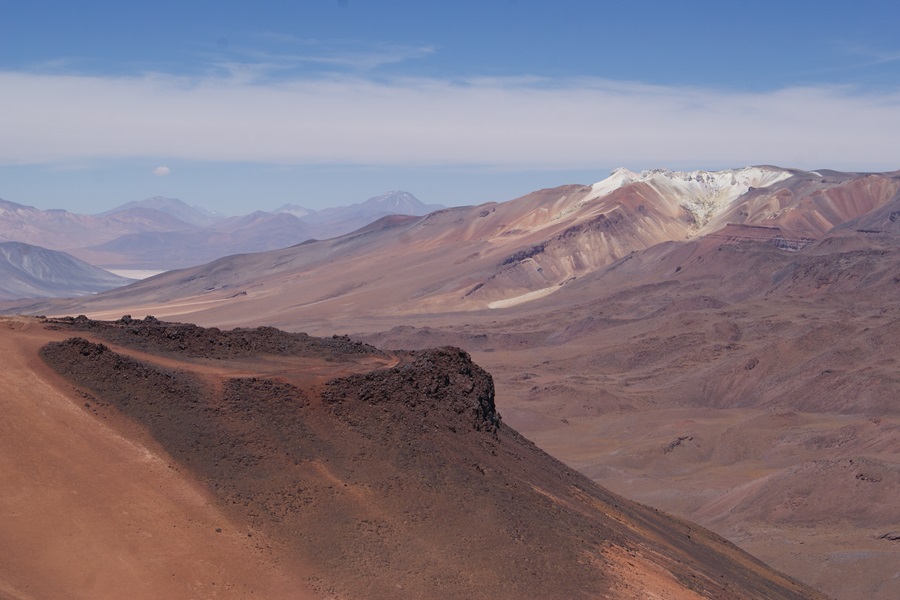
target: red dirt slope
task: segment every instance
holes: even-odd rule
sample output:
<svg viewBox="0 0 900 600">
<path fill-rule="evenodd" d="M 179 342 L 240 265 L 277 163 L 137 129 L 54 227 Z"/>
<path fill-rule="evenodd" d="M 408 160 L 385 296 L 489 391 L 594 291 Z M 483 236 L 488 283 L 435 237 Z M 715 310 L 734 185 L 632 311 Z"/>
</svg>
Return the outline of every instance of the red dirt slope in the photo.
<svg viewBox="0 0 900 600">
<path fill-rule="evenodd" d="M 46 362 L 77 385 L 99 420 L 118 421 L 123 415 L 149 433 L 161 449 L 208 489 L 230 520 L 227 530 L 262 536 L 261 548 L 277 566 L 305 565 L 313 588 L 322 594 L 345 598 L 646 598 L 823 598 L 819 594 L 775 572 L 708 531 L 613 495 L 544 453 L 500 421 L 493 404 L 493 379 L 459 350 L 450 348 L 389 356 L 343 339 L 317 362 L 314 347 L 334 343 L 298 336 L 296 344 L 275 329 L 227 332 L 146 321 L 100 325 L 82 320 L 69 320 L 53 325 L 83 336 L 49 344 L 41 353 Z M 295 346 L 279 354 L 247 353 L 244 339 L 263 347 Z M 319 368 L 348 374 L 326 382 L 309 374 Z M 96 342 L 100 339 L 136 341 L 139 351 Z"/>
</svg>

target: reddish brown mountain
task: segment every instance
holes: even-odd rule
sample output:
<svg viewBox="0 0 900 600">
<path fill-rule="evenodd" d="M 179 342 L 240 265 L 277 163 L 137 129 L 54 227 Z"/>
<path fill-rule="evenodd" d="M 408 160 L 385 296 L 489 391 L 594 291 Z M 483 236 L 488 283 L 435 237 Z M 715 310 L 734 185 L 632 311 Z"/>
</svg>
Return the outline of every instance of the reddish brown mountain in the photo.
<svg viewBox="0 0 900 600">
<path fill-rule="evenodd" d="M 45 597 L 64 589 L 67 597 L 142 597 L 215 597 L 468 598 L 825 598 L 775 572 L 709 532 L 611 494 L 536 448 L 500 420 L 494 406 L 492 378 L 456 348 L 390 355 L 344 338 L 317 339 L 267 328 L 225 331 L 126 318 L 109 324 L 78 319 L 53 322 L 48 330 L 35 321 L 7 320 L 3 343 L 13 359 L 1 381 L 15 426 L 2 437 L 5 481 L 16 480 L 16 494 L 3 497 L 4 518 L 20 517 L 0 531 L 5 551 L 0 566 L 0 590 L 12 597 Z M 70 519 L 55 536 L 33 513 L 38 509 Z M 28 455 L 32 437 L 55 429 L 73 430 Z M 72 451 L 75 443 L 126 448 L 122 453 Z M 162 485 L 172 492 L 146 505 L 140 496 Z M 38 345 L 51 340 L 40 352 L 44 362 L 66 379 L 51 375 L 36 362 Z M 210 505 L 184 515 L 197 496 L 209 498 Z M 71 469 L 63 490 L 55 486 L 57 469 Z M 30 381 L 28 396 L 15 391 L 15 381 Z M 36 406 L 50 419 L 27 423 Z M 74 546 L 92 549 L 64 560 Z M 182 565 L 168 558 L 176 546 Z M 22 468 L 25 457 L 38 468 Z"/>
</svg>

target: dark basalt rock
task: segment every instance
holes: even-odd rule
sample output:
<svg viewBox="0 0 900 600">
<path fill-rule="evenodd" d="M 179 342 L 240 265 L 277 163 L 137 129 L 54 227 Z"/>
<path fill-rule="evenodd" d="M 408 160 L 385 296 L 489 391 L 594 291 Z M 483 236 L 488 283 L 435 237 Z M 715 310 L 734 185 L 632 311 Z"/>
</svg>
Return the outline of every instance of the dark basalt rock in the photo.
<svg viewBox="0 0 900 600">
<path fill-rule="evenodd" d="M 323 394 L 323 401 L 331 404 L 336 415 L 355 410 L 355 405 L 361 403 L 388 406 L 392 409 L 416 413 L 423 422 L 436 421 L 447 424 L 451 429 L 457 426 L 470 427 L 480 431 L 496 432 L 501 420 L 494 403 L 494 385 L 491 376 L 472 361 L 470 356 L 460 348 L 448 347 L 408 353 L 406 363 L 392 369 L 332 380 Z"/>
<path fill-rule="evenodd" d="M 351 355 L 366 355 L 385 356 L 385 353 L 370 345 L 354 341 L 346 336 L 334 336 L 330 338 L 317 338 L 304 333 L 290 333 L 272 327 L 242 328 L 231 330 L 221 330 L 217 328 L 206 328 L 191 324 L 161 321 L 152 316 L 141 319 L 133 319 L 129 314 L 114 322 L 92 320 L 80 315 L 49 320 L 52 324 L 99 335 L 110 342 L 147 352 L 200 358 L 227 359 L 256 356 L 262 354 L 289 356 L 336 357 Z"/>
</svg>

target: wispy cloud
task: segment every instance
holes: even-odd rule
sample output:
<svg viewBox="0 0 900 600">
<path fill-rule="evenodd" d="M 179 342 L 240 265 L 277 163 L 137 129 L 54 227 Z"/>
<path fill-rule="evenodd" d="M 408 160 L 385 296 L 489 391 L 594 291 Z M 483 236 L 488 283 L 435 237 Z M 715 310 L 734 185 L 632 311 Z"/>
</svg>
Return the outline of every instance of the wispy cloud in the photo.
<svg viewBox="0 0 900 600">
<path fill-rule="evenodd" d="M 368 73 L 384 67 L 427 58 L 437 51 L 433 45 L 410 45 L 386 43 L 366 44 L 350 41 L 324 41 L 299 38 L 282 34 L 262 34 L 268 43 L 266 51 L 255 47 L 235 47 L 224 41 L 219 45 L 228 51 L 207 56 L 207 61 L 225 74 L 245 76 L 252 75 L 258 80 L 307 73 L 312 70 L 334 73 Z"/>
<path fill-rule="evenodd" d="M 878 48 L 857 43 L 850 43 L 842 42 L 835 45 L 841 60 L 826 68 L 820 70 L 820 72 L 851 71 L 881 67 L 885 67 L 894 63 L 900 62 L 900 50 Z"/>
<path fill-rule="evenodd" d="M 897 62 L 900 61 L 900 51 L 895 51 L 891 52 L 868 52 L 869 60 L 866 64 L 869 65 L 879 65 Z"/>
<path fill-rule="evenodd" d="M 799 87 L 759 93 L 659 86 L 602 80 L 486 79 L 452 81 L 410 78 L 377 81 L 361 76 L 280 79 L 263 83 L 253 77 L 225 76 L 196 79 L 159 75 L 123 78 L 0 72 L 0 164 L 51 164 L 109 158 L 160 157 L 201 161 L 234 161 L 283 164 L 456 165 L 528 168 L 588 168 L 600 165 L 713 167 L 766 163 L 812 168 L 877 169 L 900 168 L 900 149 L 895 140 L 900 128 L 900 89 L 867 93 L 848 87 Z"/>
<path fill-rule="evenodd" d="M 411 46 L 388 44 L 383 43 L 356 49 L 352 44 L 329 45 L 317 44 L 311 53 L 268 53 L 257 51 L 249 51 L 243 54 L 252 60 L 287 65 L 319 64 L 331 67 L 338 67 L 357 70 L 372 70 L 386 65 L 403 63 L 412 60 L 423 59 L 435 53 L 435 48 L 429 45 Z"/>
</svg>

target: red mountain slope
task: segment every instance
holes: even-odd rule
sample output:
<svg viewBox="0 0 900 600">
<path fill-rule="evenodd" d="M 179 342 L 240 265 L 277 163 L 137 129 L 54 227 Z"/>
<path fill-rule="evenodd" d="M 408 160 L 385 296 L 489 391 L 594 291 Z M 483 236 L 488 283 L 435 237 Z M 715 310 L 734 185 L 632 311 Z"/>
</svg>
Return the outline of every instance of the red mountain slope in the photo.
<svg viewBox="0 0 900 600">
<path fill-rule="evenodd" d="M 456 348 L 390 356 L 342 338 L 321 340 L 264 329 L 231 332 L 125 319 L 114 325 L 75 320 L 55 323 L 53 332 L 40 329 L 37 322 L 8 321 L 3 344 L 15 350 L 17 374 L 0 380 L 9 391 L 14 377 L 31 379 L 31 394 L 62 427 L 76 427 L 87 439 L 127 447 L 124 462 L 108 452 L 67 453 L 78 438 L 48 439 L 31 460 L 34 468 L 22 470 L 20 446 L 47 423 L 21 420 L 4 437 L 4 478 L 17 477 L 19 493 L 3 496 L 5 515 L 32 513 L 28 495 L 45 486 L 40 504 L 53 516 L 70 504 L 81 528 L 63 527 L 60 539 L 28 520 L 0 530 L 6 548 L 17 539 L 16 553 L 0 562 L 0 589 L 13 597 L 43 596 L 64 589 L 67 597 L 119 597 L 126 585 L 134 598 L 164 591 L 168 597 L 242 597 L 443 598 L 644 598 L 823 598 L 817 593 L 773 571 L 711 533 L 611 494 L 542 452 L 498 419 L 490 376 Z M 137 498 L 167 481 L 167 490 L 204 490 L 199 496 L 159 495 L 149 510 Z M 34 361 L 39 343 L 52 339 L 40 356 L 71 383 L 64 383 Z M 64 560 L 74 545 L 92 549 L 90 563 Z M 27 417 L 29 403 L 16 393 L 7 396 L 15 413 Z M 64 464 L 74 469 L 65 486 L 50 474 Z M 172 543 L 181 547 L 182 566 L 167 558 Z M 35 561 L 40 556 L 57 556 L 61 563 Z M 93 483 L 81 474 L 91 470 L 99 474 Z"/>
</svg>

